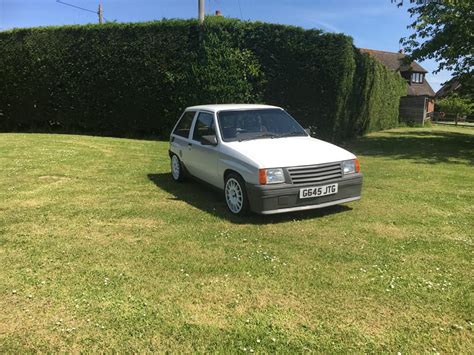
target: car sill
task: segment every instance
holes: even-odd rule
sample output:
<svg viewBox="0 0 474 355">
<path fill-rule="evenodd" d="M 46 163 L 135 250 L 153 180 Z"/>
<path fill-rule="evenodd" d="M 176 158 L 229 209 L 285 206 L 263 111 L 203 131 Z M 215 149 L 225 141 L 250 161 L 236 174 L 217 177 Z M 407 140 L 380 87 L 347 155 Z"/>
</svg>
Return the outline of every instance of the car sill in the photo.
<svg viewBox="0 0 474 355">
<path fill-rule="evenodd" d="M 261 214 L 266 215 L 282 213 L 307 210 L 322 208 L 330 206 L 349 202 L 358 200 L 362 197 L 360 196 L 356 196 L 358 197 L 353 197 L 324 203 L 316 205 L 310 205 L 294 207 L 273 210 L 258 212 Z"/>
</svg>

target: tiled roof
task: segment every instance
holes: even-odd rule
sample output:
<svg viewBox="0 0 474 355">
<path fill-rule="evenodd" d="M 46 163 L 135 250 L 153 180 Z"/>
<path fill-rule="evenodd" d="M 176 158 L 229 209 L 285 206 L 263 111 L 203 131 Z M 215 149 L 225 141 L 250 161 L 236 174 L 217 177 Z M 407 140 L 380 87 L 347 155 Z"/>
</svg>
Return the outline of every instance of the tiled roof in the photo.
<svg viewBox="0 0 474 355">
<path fill-rule="evenodd" d="M 408 65 L 402 63 L 402 59 L 406 57 L 406 55 L 402 53 L 396 52 L 390 52 L 370 49 L 362 48 L 359 50 L 363 53 L 368 53 L 374 57 L 383 64 L 389 68 L 393 70 L 402 72 L 406 71 L 410 71 L 426 73 L 428 72 L 420 65 L 416 62 L 412 62 L 412 63 Z"/>
<path fill-rule="evenodd" d="M 436 96 L 434 91 L 429 84 L 425 78 L 421 84 L 415 83 L 408 85 L 407 94 L 409 96 L 428 96 L 432 97 Z"/>
<path fill-rule="evenodd" d="M 444 97 L 459 89 L 461 87 L 461 83 L 460 82 L 457 78 L 453 78 L 444 84 L 436 93 L 436 97 Z"/>
<path fill-rule="evenodd" d="M 414 61 L 408 65 L 403 63 L 402 61 L 406 56 L 405 54 L 397 52 L 391 52 L 369 49 L 362 48 L 359 50 L 363 53 L 366 53 L 370 55 L 390 69 L 400 72 L 413 72 L 428 73 L 421 65 Z M 434 97 L 435 93 L 425 78 L 422 83 L 410 83 L 407 87 L 407 96 L 427 96 Z"/>
</svg>

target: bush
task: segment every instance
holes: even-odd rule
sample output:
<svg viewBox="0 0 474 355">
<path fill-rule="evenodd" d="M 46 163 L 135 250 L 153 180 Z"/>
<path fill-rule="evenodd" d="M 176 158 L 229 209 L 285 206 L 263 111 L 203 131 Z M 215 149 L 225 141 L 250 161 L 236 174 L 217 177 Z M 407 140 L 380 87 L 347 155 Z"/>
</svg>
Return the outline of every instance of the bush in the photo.
<svg viewBox="0 0 474 355">
<path fill-rule="evenodd" d="M 316 127 L 319 136 L 333 140 L 350 137 L 369 131 L 392 127 L 398 123 L 398 106 L 403 80 L 354 48 L 351 38 L 340 34 L 327 34 L 317 30 L 306 30 L 296 27 L 209 17 L 202 28 L 195 20 L 165 20 L 157 22 L 133 24 L 114 24 L 23 29 L 0 32 L 0 39 L 0 131 L 53 130 L 123 136 L 146 135 L 167 136 L 180 113 L 186 106 L 205 103 L 262 102 L 283 106 L 304 125 Z"/>
<path fill-rule="evenodd" d="M 452 94 L 452 95 L 444 98 L 437 101 L 437 104 L 440 110 L 446 113 L 450 114 L 454 114 L 457 118 L 471 114 L 474 110 L 474 102 L 469 98 L 465 98 L 461 97 L 456 94 Z"/>
</svg>

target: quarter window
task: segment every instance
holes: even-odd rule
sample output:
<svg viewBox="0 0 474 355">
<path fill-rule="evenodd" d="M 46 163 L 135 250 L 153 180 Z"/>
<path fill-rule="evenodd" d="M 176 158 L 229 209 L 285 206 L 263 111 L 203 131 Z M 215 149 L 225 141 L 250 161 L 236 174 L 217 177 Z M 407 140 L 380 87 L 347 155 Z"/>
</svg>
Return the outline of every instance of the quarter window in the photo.
<svg viewBox="0 0 474 355">
<path fill-rule="evenodd" d="M 181 118 L 173 133 L 174 134 L 183 137 L 188 138 L 191 127 L 195 114 L 196 113 L 192 111 L 188 111 L 184 113 L 184 114 Z"/>
<path fill-rule="evenodd" d="M 214 120 L 214 118 L 212 114 L 206 113 L 199 113 L 194 129 L 193 136 L 193 140 L 197 141 L 201 141 L 202 136 L 209 135 L 215 135 Z"/>
</svg>

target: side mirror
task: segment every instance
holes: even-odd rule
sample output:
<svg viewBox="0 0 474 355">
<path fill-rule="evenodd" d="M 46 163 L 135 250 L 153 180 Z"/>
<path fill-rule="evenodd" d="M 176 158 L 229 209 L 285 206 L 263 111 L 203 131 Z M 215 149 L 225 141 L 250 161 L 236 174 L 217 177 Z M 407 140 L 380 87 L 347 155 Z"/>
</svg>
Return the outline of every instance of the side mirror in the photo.
<svg viewBox="0 0 474 355">
<path fill-rule="evenodd" d="M 205 135 L 201 137 L 201 139 L 200 143 L 203 145 L 207 145 L 216 146 L 218 143 L 216 135 Z"/>
</svg>

